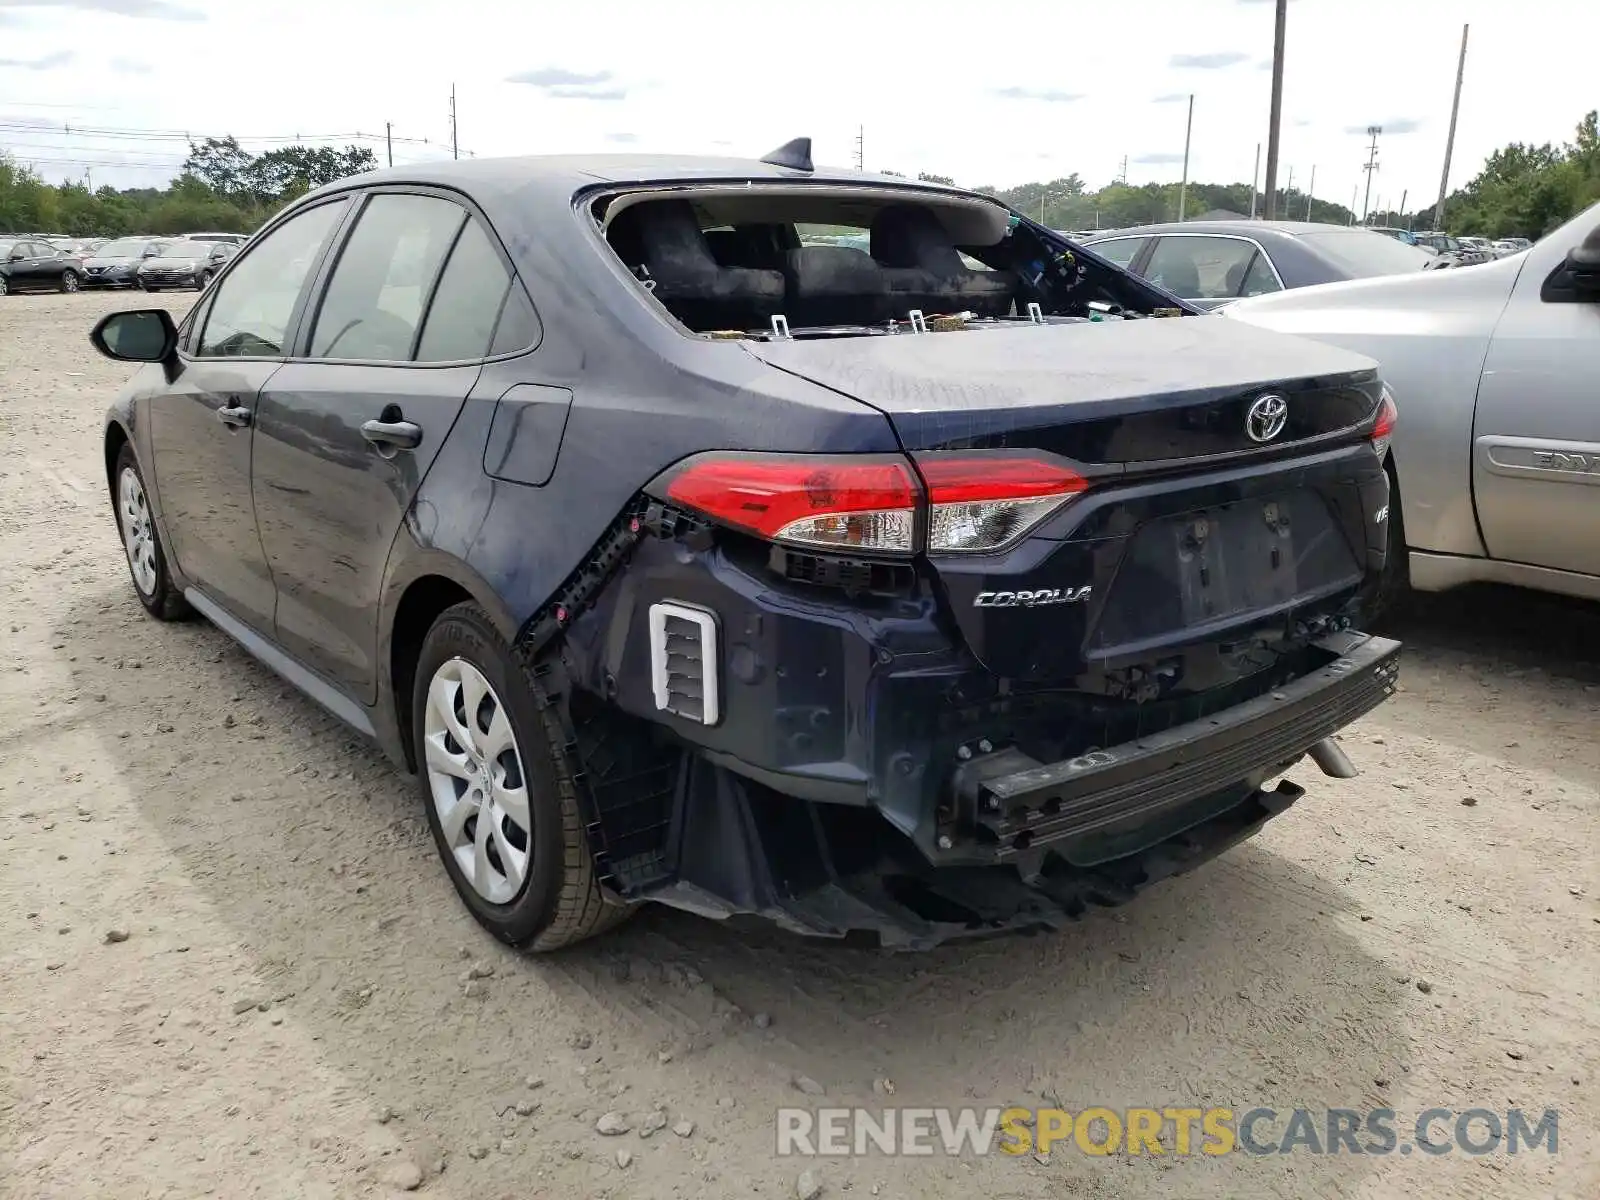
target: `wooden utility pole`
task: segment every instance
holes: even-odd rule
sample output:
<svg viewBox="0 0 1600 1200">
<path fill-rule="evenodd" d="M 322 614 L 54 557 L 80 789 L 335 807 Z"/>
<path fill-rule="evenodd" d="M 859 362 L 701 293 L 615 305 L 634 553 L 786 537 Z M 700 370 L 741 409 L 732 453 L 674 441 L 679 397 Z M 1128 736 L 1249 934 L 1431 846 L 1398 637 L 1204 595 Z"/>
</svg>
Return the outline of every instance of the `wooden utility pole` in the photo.
<svg viewBox="0 0 1600 1200">
<path fill-rule="evenodd" d="M 1363 200 L 1362 217 L 1362 224 L 1366 223 L 1369 214 L 1370 194 L 1372 176 L 1379 166 L 1377 158 L 1377 140 L 1382 131 L 1381 126 L 1374 125 L 1367 128 L 1367 133 L 1372 139 L 1369 149 L 1368 159 L 1363 168 L 1366 174 L 1366 192 Z"/>
<path fill-rule="evenodd" d="M 1279 150 L 1286 21 L 1288 0 L 1276 0 L 1275 28 L 1266 173 L 1264 193 L 1265 217 L 1270 220 L 1275 218 L 1277 205 L 1276 186 Z"/>
<path fill-rule="evenodd" d="M 1432 227 L 1441 231 L 1445 228 L 1443 218 L 1448 187 L 1448 182 L 1462 86 L 1468 39 L 1469 25 L 1464 24 L 1450 120 L 1438 198 Z"/>
<path fill-rule="evenodd" d="M 456 89 L 452 83 L 450 98 L 450 118 L 452 153 L 453 158 L 459 159 L 457 122 Z"/>
<path fill-rule="evenodd" d="M 386 121 L 385 125 L 386 133 L 386 142 L 387 164 L 389 167 L 393 167 L 392 148 L 392 123 Z"/>
</svg>

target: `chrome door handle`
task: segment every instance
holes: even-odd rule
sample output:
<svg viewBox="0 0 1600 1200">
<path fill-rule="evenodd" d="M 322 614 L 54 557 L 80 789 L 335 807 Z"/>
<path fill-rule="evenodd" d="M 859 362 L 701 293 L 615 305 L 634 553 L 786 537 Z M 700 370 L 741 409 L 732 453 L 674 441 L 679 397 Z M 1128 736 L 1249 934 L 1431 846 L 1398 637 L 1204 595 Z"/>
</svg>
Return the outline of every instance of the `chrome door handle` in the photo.
<svg viewBox="0 0 1600 1200">
<path fill-rule="evenodd" d="M 252 412 L 248 407 L 240 406 L 225 406 L 216 410 L 217 418 L 230 427 L 239 428 L 249 426 L 252 420 Z"/>
<path fill-rule="evenodd" d="M 388 421 L 370 420 L 363 423 L 361 427 L 362 436 L 370 443 L 376 446 L 409 449 L 416 448 L 422 441 L 423 431 L 419 425 L 408 421 Z"/>
</svg>

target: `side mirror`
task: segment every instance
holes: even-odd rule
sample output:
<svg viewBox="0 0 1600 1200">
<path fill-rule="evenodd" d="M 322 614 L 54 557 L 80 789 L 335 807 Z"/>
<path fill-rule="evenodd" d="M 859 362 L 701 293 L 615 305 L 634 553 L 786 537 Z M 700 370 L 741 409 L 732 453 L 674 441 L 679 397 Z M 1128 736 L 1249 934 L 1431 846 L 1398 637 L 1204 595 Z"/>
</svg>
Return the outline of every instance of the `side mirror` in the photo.
<svg viewBox="0 0 1600 1200">
<path fill-rule="evenodd" d="M 1589 298 L 1600 297 L 1600 227 L 1596 227 L 1580 244 L 1569 251 L 1565 261 L 1566 270 L 1572 289 L 1581 295 Z"/>
<path fill-rule="evenodd" d="M 8 261 L 20 261 L 24 260 L 28 257 L 25 251 L 19 249 L 15 249 L 10 253 Z"/>
<path fill-rule="evenodd" d="M 157 256 L 159 249 L 154 246 L 148 246 L 141 252 L 141 258 L 149 258 Z"/>
<path fill-rule="evenodd" d="M 177 343 L 177 329 L 169 312 L 163 309 L 115 312 L 108 314 L 95 325 L 90 335 L 91 344 L 102 354 L 114 360 L 129 362 L 167 362 L 175 354 Z"/>
</svg>

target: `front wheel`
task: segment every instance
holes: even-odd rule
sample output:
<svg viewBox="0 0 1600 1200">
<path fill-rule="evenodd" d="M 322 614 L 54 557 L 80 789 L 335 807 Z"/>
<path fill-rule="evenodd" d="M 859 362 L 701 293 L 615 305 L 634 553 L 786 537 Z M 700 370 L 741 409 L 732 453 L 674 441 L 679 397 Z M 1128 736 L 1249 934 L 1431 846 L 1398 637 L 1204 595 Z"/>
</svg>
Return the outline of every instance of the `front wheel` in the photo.
<svg viewBox="0 0 1600 1200">
<path fill-rule="evenodd" d="M 212 276 L 211 271 L 206 271 L 199 274 L 195 279 L 195 286 L 196 290 L 204 290 L 209 283 Z"/>
<path fill-rule="evenodd" d="M 479 923 L 505 943 L 535 951 L 551 951 L 598 934 L 623 920 L 631 910 L 605 901 L 599 886 L 578 807 L 573 772 L 555 714 L 535 705 L 535 680 L 478 606 L 464 602 L 444 612 L 425 638 L 417 666 L 413 695 L 413 738 L 423 799 L 435 843 L 456 890 Z"/>
<path fill-rule="evenodd" d="M 76 272 L 69 270 L 63 273 L 60 282 L 60 290 L 64 293 L 77 293 L 80 288 L 80 279 Z"/>
<path fill-rule="evenodd" d="M 115 468 L 115 513 L 134 585 L 141 604 L 158 619 L 173 620 L 187 616 L 192 610 L 170 578 L 165 551 L 151 511 L 141 470 L 131 444 L 125 443 L 119 452 Z"/>
<path fill-rule="evenodd" d="M 0 296 L 4 296 L 8 294 L 9 290 L 9 282 L 6 276 L 0 274 Z"/>
</svg>

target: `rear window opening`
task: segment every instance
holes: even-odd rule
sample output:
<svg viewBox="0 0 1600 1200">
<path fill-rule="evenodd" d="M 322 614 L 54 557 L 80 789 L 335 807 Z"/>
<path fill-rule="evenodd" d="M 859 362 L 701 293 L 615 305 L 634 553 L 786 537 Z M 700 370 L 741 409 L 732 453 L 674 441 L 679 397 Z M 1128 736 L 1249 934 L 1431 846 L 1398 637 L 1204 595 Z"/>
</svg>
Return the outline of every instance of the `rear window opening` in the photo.
<svg viewBox="0 0 1600 1200">
<path fill-rule="evenodd" d="M 992 327 L 1028 321 L 1052 323 L 1181 314 L 1164 296 L 1124 273 L 1079 253 L 1069 244 L 980 196 L 949 195 L 913 188 L 858 187 L 816 183 L 706 187 L 611 194 L 594 201 L 592 211 L 610 247 L 643 290 L 689 331 L 709 337 L 771 339 L 852 336 Z"/>
</svg>

